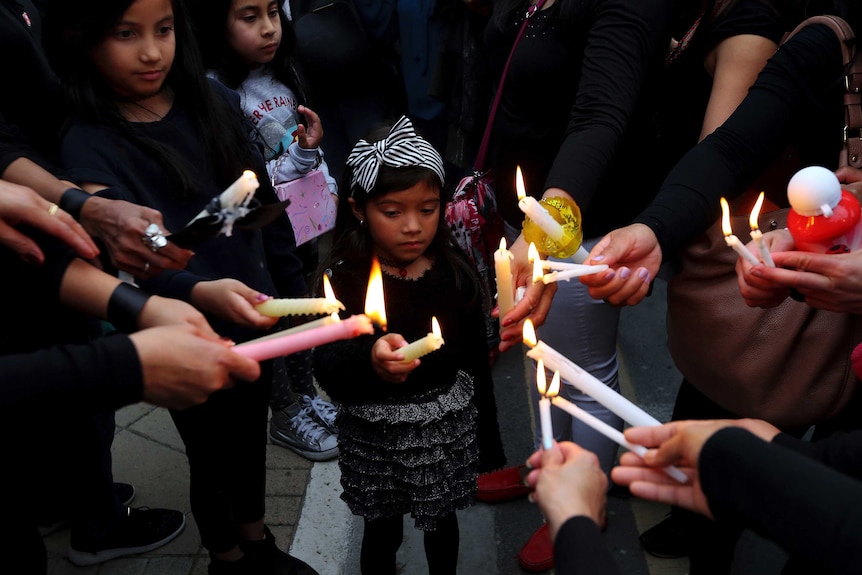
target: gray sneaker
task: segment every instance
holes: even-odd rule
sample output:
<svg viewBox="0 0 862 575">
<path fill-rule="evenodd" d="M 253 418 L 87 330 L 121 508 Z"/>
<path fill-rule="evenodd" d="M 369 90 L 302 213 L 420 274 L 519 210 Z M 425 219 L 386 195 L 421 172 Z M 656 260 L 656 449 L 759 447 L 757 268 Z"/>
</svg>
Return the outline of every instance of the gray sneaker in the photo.
<svg viewBox="0 0 862 575">
<path fill-rule="evenodd" d="M 335 405 L 316 395 L 313 397 L 306 395 L 301 395 L 301 402 L 304 407 L 310 407 L 312 416 L 317 422 L 326 427 L 329 432 L 336 435 L 338 432 L 336 423 L 337 409 Z"/>
<path fill-rule="evenodd" d="M 283 410 L 273 412 L 270 422 L 269 435 L 273 443 L 289 449 L 312 461 L 325 461 L 333 459 L 338 456 L 337 436 L 332 434 L 312 417 L 312 409 L 309 404 L 301 408 L 299 413 L 292 417 Z"/>
</svg>

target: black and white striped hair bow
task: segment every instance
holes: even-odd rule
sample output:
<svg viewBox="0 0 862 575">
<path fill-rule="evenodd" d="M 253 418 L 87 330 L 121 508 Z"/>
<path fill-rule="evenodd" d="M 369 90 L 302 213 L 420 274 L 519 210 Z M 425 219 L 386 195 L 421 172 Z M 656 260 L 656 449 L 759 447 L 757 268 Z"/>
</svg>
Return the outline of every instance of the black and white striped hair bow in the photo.
<svg viewBox="0 0 862 575">
<path fill-rule="evenodd" d="M 354 146 L 346 162 L 353 170 L 351 181 L 351 195 L 357 186 L 367 193 L 374 187 L 381 165 L 397 168 L 404 167 L 422 167 L 432 170 L 439 178 L 442 186 L 445 178 L 442 158 L 432 145 L 416 133 L 411 122 L 406 116 L 402 116 L 393 126 L 384 139 L 371 143 L 363 139 Z"/>
</svg>

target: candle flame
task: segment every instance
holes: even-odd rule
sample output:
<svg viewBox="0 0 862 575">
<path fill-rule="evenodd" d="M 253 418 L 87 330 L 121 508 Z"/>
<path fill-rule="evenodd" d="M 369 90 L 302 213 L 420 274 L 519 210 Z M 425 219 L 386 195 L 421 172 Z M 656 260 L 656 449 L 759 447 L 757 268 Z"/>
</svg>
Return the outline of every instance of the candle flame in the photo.
<svg viewBox="0 0 862 575">
<path fill-rule="evenodd" d="M 537 257 L 533 260 L 533 268 L 532 279 L 533 283 L 539 282 L 543 280 L 544 275 L 544 271 L 541 259 Z M 531 243 L 531 247 L 535 246 Z"/>
<path fill-rule="evenodd" d="M 560 388 L 560 374 L 558 370 L 555 370 L 552 380 L 547 392 L 546 396 L 550 398 L 558 395 Z"/>
<path fill-rule="evenodd" d="M 761 191 L 755 204 L 751 212 L 749 220 L 750 223 L 750 227 L 752 231 L 759 229 L 758 220 L 763 202 L 764 201 L 765 193 Z"/>
<path fill-rule="evenodd" d="M 438 321 L 435 316 L 432 316 L 432 332 L 435 337 L 443 339 L 442 338 L 442 334 Z"/>
<path fill-rule="evenodd" d="M 526 196 L 525 186 L 522 172 L 520 166 L 516 166 L 516 186 L 517 196 L 519 201 L 525 198 Z"/>
<path fill-rule="evenodd" d="M 383 281 L 381 268 L 378 259 L 374 257 L 372 263 L 369 279 L 365 303 L 365 314 L 375 323 L 381 326 L 382 330 L 386 330 L 387 324 L 383 286 Z"/>
<path fill-rule="evenodd" d="M 505 252 L 506 248 L 507 250 L 506 238 L 502 237 L 500 241 L 500 243 L 499 248 L 500 252 Z"/>
<path fill-rule="evenodd" d="M 725 237 L 732 235 L 732 230 L 730 222 L 730 218 L 729 207 L 727 200 L 723 197 L 721 197 L 720 200 L 722 211 L 722 217 L 721 222 L 722 231 Z"/>
<path fill-rule="evenodd" d="M 541 396 L 546 396 L 547 389 L 546 384 L 546 378 L 544 364 L 543 360 L 540 358 L 537 362 L 537 367 L 536 378 L 538 391 Z"/>
<path fill-rule="evenodd" d="M 534 242 L 530 242 L 528 250 L 528 260 L 531 264 L 541 257 L 540 256 Z"/>
<path fill-rule="evenodd" d="M 535 331 L 534 327 L 530 319 L 526 319 L 524 322 L 523 331 L 523 341 L 531 347 L 535 347 L 538 342 Z"/>
<path fill-rule="evenodd" d="M 333 301 L 337 300 L 333 290 L 328 276 L 324 274 L 323 277 L 323 289 L 324 297 L 328 300 L 333 300 Z"/>
</svg>

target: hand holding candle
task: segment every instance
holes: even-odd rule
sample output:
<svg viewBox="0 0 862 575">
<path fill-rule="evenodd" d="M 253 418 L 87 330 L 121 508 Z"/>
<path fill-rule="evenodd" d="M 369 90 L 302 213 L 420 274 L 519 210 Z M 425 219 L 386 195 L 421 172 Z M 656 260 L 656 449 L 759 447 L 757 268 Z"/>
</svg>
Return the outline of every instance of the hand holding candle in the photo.
<svg viewBox="0 0 862 575">
<path fill-rule="evenodd" d="M 761 258 L 764 264 L 770 267 L 775 267 L 775 265 L 768 248 L 763 241 L 763 235 L 759 228 L 758 220 L 765 195 L 763 191 L 761 191 L 750 215 L 749 221 L 751 230 L 750 234 L 752 239 L 757 247 Z"/>
<path fill-rule="evenodd" d="M 759 265 L 760 261 L 745 247 L 733 233 L 730 222 L 730 212 L 728 202 L 723 196 L 720 200 L 722 211 L 722 229 L 727 245 L 736 251 L 738 255 L 742 257 L 752 265 Z"/>
<path fill-rule="evenodd" d="M 432 331 L 422 338 L 413 342 L 398 350 L 404 357 L 404 363 L 411 362 L 416 359 L 439 349 L 444 343 L 441 333 L 440 327 L 436 317 L 432 317 Z"/>
</svg>

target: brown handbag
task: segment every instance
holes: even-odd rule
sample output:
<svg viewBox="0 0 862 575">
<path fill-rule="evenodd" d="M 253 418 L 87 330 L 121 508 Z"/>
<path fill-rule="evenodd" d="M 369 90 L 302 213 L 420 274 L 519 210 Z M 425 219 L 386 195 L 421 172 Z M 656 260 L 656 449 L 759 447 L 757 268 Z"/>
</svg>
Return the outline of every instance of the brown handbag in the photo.
<svg viewBox="0 0 862 575">
<path fill-rule="evenodd" d="M 819 310 L 789 298 L 776 308 L 766 309 L 748 307 L 741 298 L 735 269 L 737 254 L 726 246 L 720 224 L 716 223 L 685 247 L 680 256 L 680 271 L 668 284 L 667 319 L 668 347 L 677 368 L 692 385 L 722 407 L 740 416 L 761 418 L 782 427 L 801 427 L 824 421 L 840 412 L 855 391 L 858 382 L 850 361 L 852 351 L 862 340 L 862 330 L 855 315 Z M 856 64 L 849 66 L 854 57 L 852 30 L 838 17 L 820 16 L 805 21 L 791 35 L 807 24 L 820 23 L 829 25 L 842 40 L 848 72 L 847 80 L 845 144 L 840 160 L 843 164 L 862 165 L 862 140 L 858 131 L 862 123 L 862 100 L 856 90 L 862 78 Z M 782 162 L 765 176 L 774 184 L 760 182 L 736 204 L 750 210 L 754 190 L 772 190 L 771 197 L 786 206 L 786 184 L 793 172 L 792 163 Z M 760 214 L 759 229 L 766 231 L 786 227 L 787 208 Z M 748 215 L 732 217 L 733 230 L 749 229 Z"/>
</svg>

